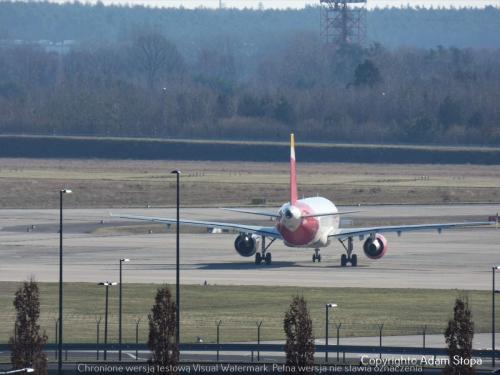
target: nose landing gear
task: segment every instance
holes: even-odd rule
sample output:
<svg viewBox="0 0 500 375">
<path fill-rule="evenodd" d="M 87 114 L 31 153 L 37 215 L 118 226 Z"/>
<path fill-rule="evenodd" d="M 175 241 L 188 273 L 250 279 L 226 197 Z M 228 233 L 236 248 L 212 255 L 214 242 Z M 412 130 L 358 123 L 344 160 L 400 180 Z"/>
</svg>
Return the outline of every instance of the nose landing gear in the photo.
<svg viewBox="0 0 500 375">
<path fill-rule="evenodd" d="M 315 261 L 321 262 L 321 258 L 320 249 L 317 248 L 313 251 L 315 251 L 315 254 L 313 254 L 312 259 L 313 262 L 317 262 Z"/>
</svg>

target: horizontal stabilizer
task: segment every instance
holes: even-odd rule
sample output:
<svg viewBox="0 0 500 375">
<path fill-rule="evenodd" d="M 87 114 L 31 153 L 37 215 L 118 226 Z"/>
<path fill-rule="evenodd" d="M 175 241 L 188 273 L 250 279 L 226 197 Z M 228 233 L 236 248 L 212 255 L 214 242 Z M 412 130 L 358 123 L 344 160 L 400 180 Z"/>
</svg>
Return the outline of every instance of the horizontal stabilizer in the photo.
<svg viewBox="0 0 500 375">
<path fill-rule="evenodd" d="M 240 209 L 232 208 L 219 208 L 223 210 L 236 212 L 250 214 L 264 216 L 268 217 L 277 218 L 278 216 L 278 214 L 269 212 L 265 212 L 249 210 Z"/>
<path fill-rule="evenodd" d="M 303 218 L 315 217 L 330 216 L 335 216 L 353 213 L 363 212 L 359 210 L 355 210 L 357 211 L 348 211 L 336 212 L 324 213 L 305 215 L 300 216 Z"/>
</svg>

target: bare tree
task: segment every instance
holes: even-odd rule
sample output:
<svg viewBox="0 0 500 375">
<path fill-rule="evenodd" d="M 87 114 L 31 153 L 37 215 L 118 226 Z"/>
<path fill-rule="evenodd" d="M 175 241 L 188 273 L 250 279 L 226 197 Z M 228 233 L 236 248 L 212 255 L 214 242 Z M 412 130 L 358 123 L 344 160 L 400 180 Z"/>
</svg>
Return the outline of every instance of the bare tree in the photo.
<svg viewBox="0 0 500 375">
<path fill-rule="evenodd" d="M 453 319 L 449 320 L 447 328 L 445 332 L 445 339 L 448 347 L 447 349 L 450 362 L 443 371 L 444 374 L 453 375 L 470 375 L 475 373 L 474 368 L 464 363 L 472 358 L 472 345 L 474 333 L 474 324 L 472 320 L 472 316 L 467 299 L 461 298 L 457 298 L 455 302 Z"/>
<path fill-rule="evenodd" d="M 178 364 L 179 358 L 179 349 L 178 344 L 175 340 L 176 326 L 176 304 L 173 302 L 171 293 L 167 285 L 158 289 L 155 299 L 155 303 L 152 308 L 152 312 L 148 315 L 149 325 L 149 333 L 148 346 L 152 352 L 151 364 L 162 366 L 170 366 L 171 371 L 167 372 L 169 374 L 174 374 L 174 366 Z"/>
<path fill-rule="evenodd" d="M 151 90 L 157 81 L 160 72 L 164 72 L 168 73 L 181 68 L 183 63 L 182 58 L 175 45 L 171 43 L 163 36 L 157 33 L 151 32 L 137 37 L 134 43 L 133 53 L 133 57 L 136 61 L 140 70 L 143 71 L 146 76 L 148 86 Z"/>
<path fill-rule="evenodd" d="M 286 336 L 285 352 L 286 354 L 286 365 L 291 369 L 292 373 L 297 373 L 306 374 L 313 373 L 314 357 L 315 350 L 314 337 L 312 331 L 312 322 L 306 302 L 303 297 L 295 296 L 292 301 L 288 310 L 285 315 L 284 322 L 284 329 Z"/>
<path fill-rule="evenodd" d="M 28 282 L 24 282 L 23 286 L 16 292 L 14 302 L 13 302 L 16 312 L 15 332 L 14 336 L 10 338 L 9 343 L 11 347 L 11 362 L 14 368 L 18 369 L 25 368 L 33 368 L 36 374 L 41 375 L 47 374 L 47 358 L 43 351 L 43 347 L 48 339 L 45 333 L 40 334 L 40 328 L 38 321 L 40 314 L 40 305 L 38 284 L 32 279 Z"/>
</svg>

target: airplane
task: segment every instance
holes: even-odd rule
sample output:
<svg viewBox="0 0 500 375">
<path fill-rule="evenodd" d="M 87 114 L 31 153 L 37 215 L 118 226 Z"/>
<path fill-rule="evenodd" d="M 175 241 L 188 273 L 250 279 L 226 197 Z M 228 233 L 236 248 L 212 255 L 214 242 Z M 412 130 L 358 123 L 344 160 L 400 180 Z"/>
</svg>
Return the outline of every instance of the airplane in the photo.
<svg viewBox="0 0 500 375">
<path fill-rule="evenodd" d="M 222 208 L 225 210 L 254 215 L 265 216 L 275 221 L 275 226 L 259 226 L 242 224 L 193 220 L 183 219 L 179 221 L 181 225 L 204 227 L 208 229 L 217 229 L 238 231 L 234 246 L 238 254 L 244 257 L 250 257 L 255 256 L 255 264 L 259 265 L 264 262 L 267 266 L 272 263 L 272 254 L 268 250 L 274 241 L 281 240 L 288 247 L 301 249 L 306 248 L 314 248 L 313 262 L 321 262 L 320 249 L 329 246 L 333 240 L 338 240 L 345 250 L 340 259 L 340 264 L 343 268 L 349 264 L 355 268 L 358 263 L 357 255 L 353 253 L 354 249 L 354 238 L 358 237 L 360 241 L 364 241 L 362 248 L 364 253 L 369 259 L 376 260 L 386 255 L 388 248 L 388 242 L 382 233 L 396 233 L 399 237 L 403 232 L 414 231 L 436 230 L 439 234 L 444 229 L 492 225 L 492 221 L 432 224 L 383 226 L 352 228 L 340 228 L 340 216 L 360 211 L 339 211 L 333 202 L 323 197 L 298 198 L 294 134 L 291 134 L 290 147 L 290 201 L 282 205 L 277 212 L 266 212 L 243 209 L 229 208 Z M 161 223 L 169 225 L 176 223 L 176 219 L 129 215 L 112 215 L 120 218 Z M 266 239 L 271 240 L 266 246 Z"/>
</svg>

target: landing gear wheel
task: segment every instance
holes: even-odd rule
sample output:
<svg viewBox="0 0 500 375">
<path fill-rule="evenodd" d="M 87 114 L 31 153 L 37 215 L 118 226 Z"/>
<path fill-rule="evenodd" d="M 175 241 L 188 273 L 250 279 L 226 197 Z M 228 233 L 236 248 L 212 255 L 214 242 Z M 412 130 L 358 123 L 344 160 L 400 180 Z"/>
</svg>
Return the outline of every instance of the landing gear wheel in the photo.
<svg viewBox="0 0 500 375">
<path fill-rule="evenodd" d="M 317 257 L 318 262 L 321 262 L 321 256 L 319 253 Z"/>
<path fill-rule="evenodd" d="M 341 257 L 341 267 L 345 267 L 347 263 L 347 258 L 346 254 L 342 254 Z"/>
<path fill-rule="evenodd" d="M 353 254 L 351 258 L 351 262 L 350 260 L 352 267 L 356 267 L 357 265 L 357 255 L 355 254 Z"/>
<path fill-rule="evenodd" d="M 314 253 L 312 256 L 312 261 L 315 262 L 316 262 L 316 256 Z"/>
<path fill-rule="evenodd" d="M 272 257 L 271 253 L 266 253 L 265 258 L 265 263 L 266 265 L 270 265 L 272 262 Z"/>
<path fill-rule="evenodd" d="M 262 257 L 261 253 L 256 253 L 255 258 L 255 263 L 256 265 L 260 265 L 262 261 Z"/>
</svg>

